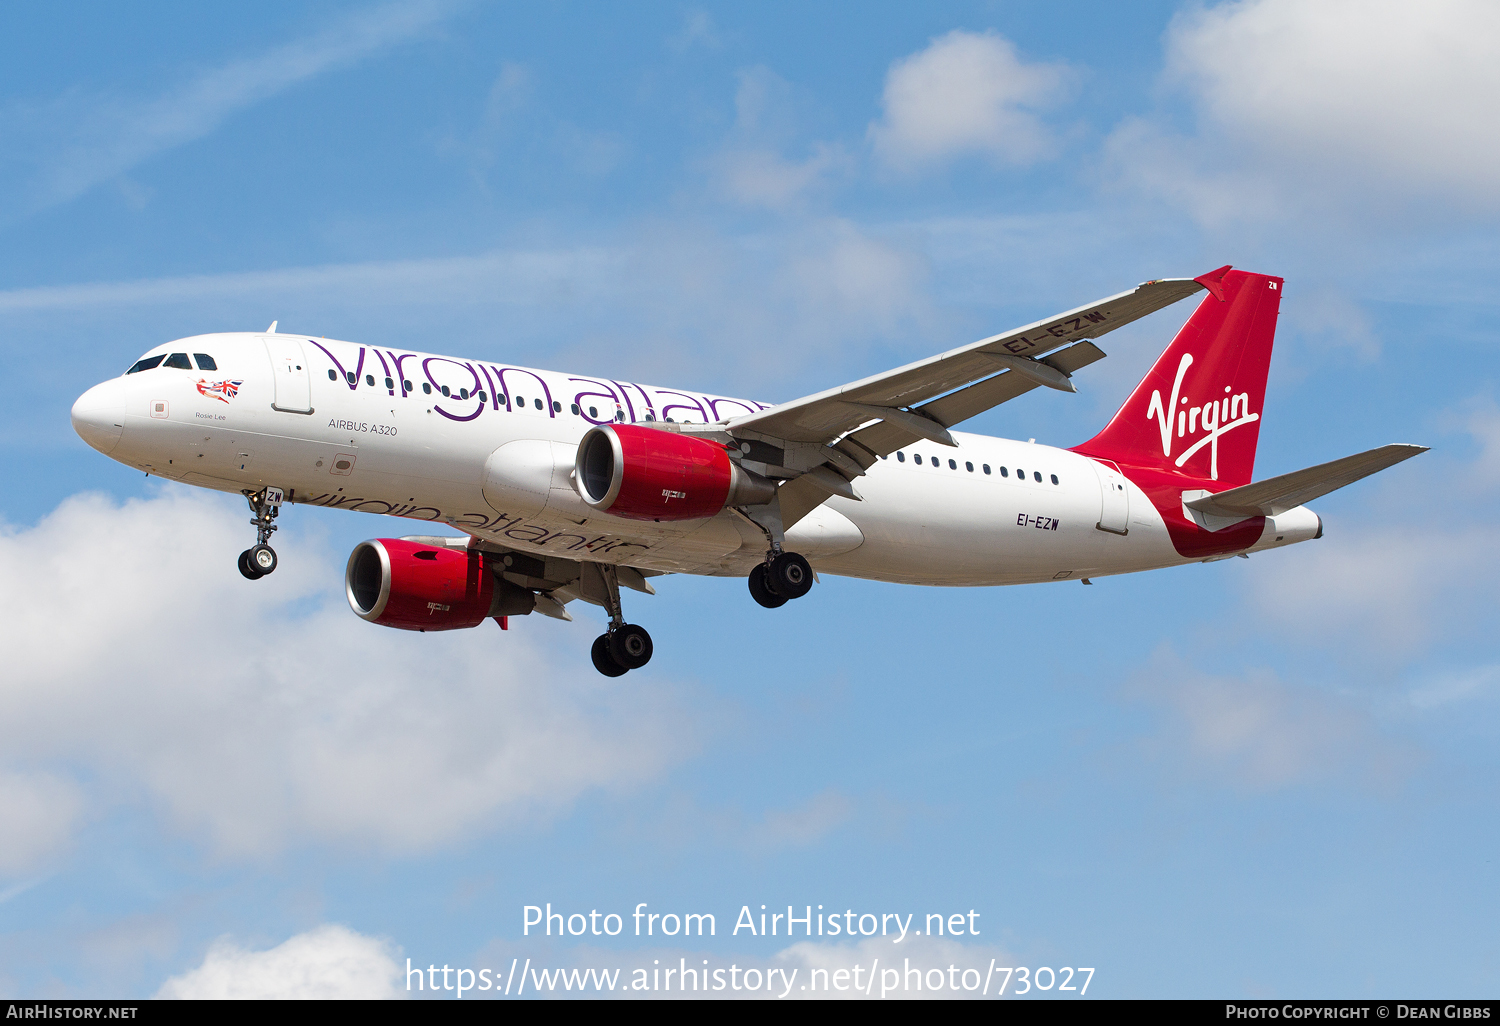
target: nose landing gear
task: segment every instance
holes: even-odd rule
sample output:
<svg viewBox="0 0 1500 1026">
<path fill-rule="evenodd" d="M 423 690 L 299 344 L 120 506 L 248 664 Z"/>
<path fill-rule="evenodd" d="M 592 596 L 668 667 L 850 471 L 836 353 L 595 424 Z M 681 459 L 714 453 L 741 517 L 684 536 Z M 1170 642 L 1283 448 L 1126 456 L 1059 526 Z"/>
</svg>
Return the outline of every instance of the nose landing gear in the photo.
<svg viewBox="0 0 1500 1026">
<path fill-rule="evenodd" d="M 284 497 L 281 489 L 268 487 L 256 492 L 244 492 L 251 510 L 254 515 L 250 522 L 257 530 L 257 544 L 241 553 L 238 560 L 238 567 L 242 575 L 251 580 L 256 580 L 273 572 L 279 563 L 274 550 L 267 544 L 271 535 L 277 528 L 273 521 L 279 514 L 279 509 Z"/>
</svg>

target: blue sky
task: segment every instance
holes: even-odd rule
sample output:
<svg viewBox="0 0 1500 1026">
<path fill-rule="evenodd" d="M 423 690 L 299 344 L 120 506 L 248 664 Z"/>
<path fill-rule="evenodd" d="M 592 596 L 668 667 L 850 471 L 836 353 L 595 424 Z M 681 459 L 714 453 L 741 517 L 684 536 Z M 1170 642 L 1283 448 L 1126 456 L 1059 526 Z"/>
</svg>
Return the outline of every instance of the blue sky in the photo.
<svg viewBox="0 0 1500 1026">
<path fill-rule="evenodd" d="M 808 970 L 900 956 L 926 964 L 1096 967 L 1090 996 L 1493 996 L 1498 980 L 1500 662 L 1493 647 L 1500 457 L 1496 304 L 1498 17 L 1486 4 L 1222 4 L 268 5 L 246 8 L 92 5 L 17 11 L 0 41 L 0 465 L 6 668 L 0 697 L 0 992 L 10 996 L 406 992 L 395 967 L 635 966 L 684 957 Z M 1424 457 L 1317 502 L 1327 537 L 1283 552 L 1070 586 L 942 591 L 827 578 L 794 607 L 762 611 L 736 581 L 669 578 L 627 608 L 657 639 L 649 668 L 609 682 L 587 665 L 597 615 L 418 637 L 370 627 L 346 609 L 341 565 L 357 540 L 406 530 L 362 515 L 292 508 L 277 538 L 282 570 L 252 588 L 232 566 L 249 537 L 242 505 L 140 477 L 87 448 L 67 422 L 74 397 L 168 338 L 265 327 L 787 400 L 1162 277 L 1196 275 L 1226 262 L 1288 279 L 1256 472 L 1265 477 L 1394 441 L 1432 445 Z M 1032 393 L 964 427 L 1072 446 L 1102 425 L 1190 312 L 1186 303 L 1109 336 L 1075 396 Z M 728 935 L 741 905 L 904 913 L 979 911 L 979 937 L 805 942 Z M 715 938 L 543 940 L 521 936 L 522 906 L 548 902 L 565 911 L 713 911 Z"/>
</svg>

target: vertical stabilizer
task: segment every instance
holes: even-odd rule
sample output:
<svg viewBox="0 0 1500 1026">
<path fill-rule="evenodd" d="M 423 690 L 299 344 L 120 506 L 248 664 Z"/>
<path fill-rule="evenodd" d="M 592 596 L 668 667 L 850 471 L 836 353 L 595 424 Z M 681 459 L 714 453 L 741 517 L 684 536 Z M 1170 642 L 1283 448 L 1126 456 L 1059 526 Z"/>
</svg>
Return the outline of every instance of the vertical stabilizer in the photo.
<svg viewBox="0 0 1500 1026">
<path fill-rule="evenodd" d="M 1251 482 L 1283 279 L 1224 268 L 1195 279 L 1209 291 L 1185 326 L 1103 431 L 1073 451 L 1128 467 L 1147 469 L 1213 484 L 1208 487 L 1215 491 Z"/>
</svg>

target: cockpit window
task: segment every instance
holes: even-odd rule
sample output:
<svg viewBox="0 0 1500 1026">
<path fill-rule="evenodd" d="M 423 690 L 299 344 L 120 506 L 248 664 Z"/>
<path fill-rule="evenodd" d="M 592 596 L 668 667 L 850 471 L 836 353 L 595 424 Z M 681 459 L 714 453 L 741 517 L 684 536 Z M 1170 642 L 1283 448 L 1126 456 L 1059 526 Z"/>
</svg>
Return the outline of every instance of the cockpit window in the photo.
<svg viewBox="0 0 1500 1026">
<path fill-rule="evenodd" d="M 130 374 L 152 369 L 154 369 L 160 365 L 165 358 L 165 354 L 143 358 L 133 365 L 126 373 Z"/>
<path fill-rule="evenodd" d="M 210 371 L 215 371 L 218 369 L 215 361 L 210 355 L 202 353 L 195 353 L 194 356 L 199 370 Z"/>
<path fill-rule="evenodd" d="M 186 353 L 173 353 L 168 356 L 163 365 L 165 367 L 181 369 L 192 369 L 192 365 L 189 361 Z"/>
</svg>

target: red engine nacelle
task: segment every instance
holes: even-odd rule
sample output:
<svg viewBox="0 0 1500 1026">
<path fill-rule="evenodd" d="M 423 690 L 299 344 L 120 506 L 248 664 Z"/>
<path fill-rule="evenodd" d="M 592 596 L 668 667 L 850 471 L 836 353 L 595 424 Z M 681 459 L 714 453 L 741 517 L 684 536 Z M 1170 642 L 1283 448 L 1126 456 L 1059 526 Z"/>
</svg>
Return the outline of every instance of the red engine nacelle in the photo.
<svg viewBox="0 0 1500 1026">
<path fill-rule="evenodd" d="M 352 609 L 363 619 L 386 626 L 409 630 L 430 631 L 475 627 L 493 613 L 496 580 L 484 565 L 481 553 L 476 550 L 457 550 L 397 539 L 378 539 L 360 543 L 351 554 L 346 570 L 346 594 Z"/>
<path fill-rule="evenodd" d="M 711 518 L 729 505 L 756 505 L 770 502 L 776 491 L 774 482 L 743 470 L 729 459 L 723 446 L 705 439 L 642 426 L 612 425 L 592 428 L 580 442 L 575 466 L 580 495 L 593 508 L 627 519 L 669 521 Z"/>
</svg>

